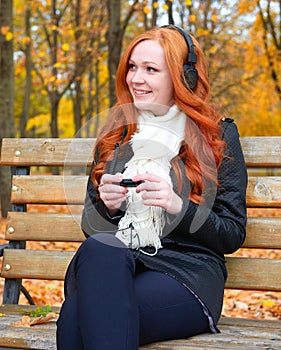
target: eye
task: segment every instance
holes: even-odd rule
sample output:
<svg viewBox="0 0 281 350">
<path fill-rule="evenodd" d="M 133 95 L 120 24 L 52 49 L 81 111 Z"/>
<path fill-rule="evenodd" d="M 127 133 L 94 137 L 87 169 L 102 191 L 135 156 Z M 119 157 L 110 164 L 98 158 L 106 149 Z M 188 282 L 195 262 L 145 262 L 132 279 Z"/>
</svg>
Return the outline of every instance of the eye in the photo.
<svg viewBox="0 0 281 350">
<path fill-rule="evenodd" d="M 129 63 L 129 70 L 134 70 L 136 67 L 133 63 Z"/>
<path fill-rule="evenodd" d="M 158 70 L 153 67 L 149 66 L 147 68 L 148 73 L 149 72 L 157 72 Z"/>
</svg>

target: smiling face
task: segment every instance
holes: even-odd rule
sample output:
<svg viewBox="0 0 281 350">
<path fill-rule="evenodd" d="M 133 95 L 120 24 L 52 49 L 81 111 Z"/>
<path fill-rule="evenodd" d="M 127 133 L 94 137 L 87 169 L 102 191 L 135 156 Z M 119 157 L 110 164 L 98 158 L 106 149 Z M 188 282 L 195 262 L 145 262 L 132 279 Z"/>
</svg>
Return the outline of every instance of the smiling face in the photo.
<svg viewBox="0 0 281 350">
<path fill-rule="evenodd" d="M 173 104 L 173 83 L 166 63 L 163 49 L 159 42 L 154 40 L 145 40 L 136 45 L 132 52 L 129 62 L 129 68 L 126 79 L 126 82 L 133 97 L 134 103 L 137 109 L 150 111 L 155 115 L 164 115 Z"/>
</svg>

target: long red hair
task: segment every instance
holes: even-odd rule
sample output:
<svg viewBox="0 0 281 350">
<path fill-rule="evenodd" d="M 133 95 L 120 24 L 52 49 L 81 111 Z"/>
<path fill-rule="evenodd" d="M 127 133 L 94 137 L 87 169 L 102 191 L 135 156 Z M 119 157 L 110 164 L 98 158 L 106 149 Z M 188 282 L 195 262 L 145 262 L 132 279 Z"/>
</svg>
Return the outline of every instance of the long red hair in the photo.
<svg viewBox="0 0 281 350">
<path fill-rule="evenodd" d="M 186 61 L 188 50 L 185 40 L 179 32 L 169 28 L 161 27 L 152 29 L 136 37 L 126 48 L 121 58 L 116 77 L 116 92 L 117 102 L 110 114 L 106 124 L 97 140 L 94 153 L 98 150 L 99 159 L 91 174 L 95 185 L 99 184 L 107 160 L 111 159 L 115 145 L 120 142 L 124 125 L 128 126 L 124 142 L 128 142 L 137 128 L 137 112 L 133 104 L 133 100 L 126 82 L 126 78 L 129 68 L 129 62 L 132 51 L 137 44 L 145 40 L 157 40 L 163 48 L 167 65 L 174 85 L 174 103 L 188 116 L 185 131 L 185 142 L 181 147 L 179 155 L 172 162 L 172 166 L 176 174 L 178 182 L 178 193 L 182 188 L 182 176 L 178 159 L 182 160 L 186 174 L 192 185 L 190 198 L 198 203 L 206 187 L 207 181 L 217 185 L 216 171 L 222 159 L 224 146 L 224 142 L 220 139 L 220 116 L 210 101 L 210 89 L 206 61 L 197 41 L 192 37 L 193 42 L 197 56 L 196 68 L 198 72 L 198 82 L 193 92 L 183 83 L 183 65 Z"/>
</svg>

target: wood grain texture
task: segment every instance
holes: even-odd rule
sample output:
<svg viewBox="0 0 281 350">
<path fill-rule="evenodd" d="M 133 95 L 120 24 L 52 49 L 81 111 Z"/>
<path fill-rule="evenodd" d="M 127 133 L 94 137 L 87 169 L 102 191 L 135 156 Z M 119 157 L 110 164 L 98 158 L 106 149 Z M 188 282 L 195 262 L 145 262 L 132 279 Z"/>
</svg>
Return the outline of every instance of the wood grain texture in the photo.
<svg viewBox="0 0 281 350">
<path fill-rule="evenodd" d="M 223 350 L 228 349 L 245 350 L 280 349 L 281 335 L 280 326 L 280 322 L 267 320 L 258 320 L 227 318 L 221 318 L 218 325 L 221 332 L 220 334 L 204 334 L 186 339 L 180 339 L 157 343 L 152 344 L 140 347 L 139 350 L 184 350 L 191 349 L 195 350 L 208 349 L 219 349 Z M 1 317 L 0 330 L 0 347 L 9 347 L 15 349 L 31 349 L 56 350 L 56 328 L 55 319 L 45 324 L 35 326 L 28 328 L 19 328 L 11 327 L 10 324 L 20 320 L 22 316 L 21 310 L 27 311 L 34 310 L 36 306 L 1 305 L 0 312 L 7 315 Z M 54 308 L 54 311 L 60 312 L 58 308 Z"/>
<path fill-rule="evenodd" d="M 56 175 L 49 176 L 45 175 L 40 176 L 38 175 L 31 176 L 25 175 L 13 176 L 13 180 L 11 202 L 15 204 L 31 203 L 52 204 L 83 204 L 86 191 L 87 176 L 81 175 L 64 176 Z M 246 198 L 248 207 L 281 207 L 281 177 L 276 176 L 274 177 L 255 177 L 251 176 L 249 178 L 247 190 L 247 198 Z"/>
<path fill-rule="evenodd" d="M 65 275 L 66 269 L 74 253 L 69 251 L 33 250 L 7 249 L 4 252 L 1 276 L 5 278 L 24 278 L 50 280 L 63 280 Z M 263 259 L 232 257 L 227 257 L 227 267 L 229 272 L 229 276 L 226 285 L 227 288 L 237 289 L 264 290 L 281 291 L 281 281 L 280 276 L 281 264 L 281 260 L 277 259 Z M 7 266 L 10 268 L 7 270 Z"/>
<path fill-rule="evenodd" d="M 80 228 L 81 214 L 71 213 L 67 214 L 63 213 L 49 213 L 19 212 L 9 212 L 5 239 L 10 240 L 45 241 L 56 242 L 82 242 L 85 238 Z M 277 217 L 248 217 L 246 239 L 243 245 L 244 248 L 256 248 L 281 249 L 281 218 Z M 77 211 L 77 206 L 74 210 Z"/>
<path fill-rule="evenodd" d="M 92 158 L 92 152 L 96 140 L 94 138 L 90 139 L 82 138 L 26 138 L 17 139 L 11 138 L 3 139 L 1 151 L 1 160 L 0 164 L 7 165 L 30 166 L 28 165 L 41 166 L 47 165 L 52 166 L 71 166 L 69 165 L 81 166 L 90 165 Z"/>
<path fill-rule="evenodd" d="M 61 138 L 57 139 L 51 138 L 25 138 L 21 139 L 5 138 L 2 143 L 0 163 L 4 165 L 42 165 L 63 166 L 68 165 L 81 166 L 90 165 L 92 157 L 92 152 L 95 142 L 95 138 L 79 138 L 75 139 Z M 240 138 L 243 151 L 246 162 L 249 167 L 281 167 L 281 136 L 269 137 L 259 136 L 257 137 L 242 137 Z"/>
</svg>

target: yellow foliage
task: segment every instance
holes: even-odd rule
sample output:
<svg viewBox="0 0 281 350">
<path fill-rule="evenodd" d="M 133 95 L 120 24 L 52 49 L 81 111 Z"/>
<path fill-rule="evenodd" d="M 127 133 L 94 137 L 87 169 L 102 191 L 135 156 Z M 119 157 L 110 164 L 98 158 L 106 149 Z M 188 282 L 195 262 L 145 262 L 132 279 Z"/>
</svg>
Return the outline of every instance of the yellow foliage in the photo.
<svg viewBox="0 0 281 350">
<path fill-rule="evenodd" d="M 25 45 L 29 45 L 31 41 L 31 38 L 27 36 L 23 38 L 22 41 Z"/>
<path fill-rule="evenodd" d="M 13 38 L 13 33 L 12 32 L 8 32 L 5 37 L 6 41 L 11 41 Z"/>
<path fill-rule="evenodd" d="M 27 131 L 32 130 L 34 130 L 37 136 L 38 135 L 48 135 L 49 132 L 50 116 L 49 114 L 40 114 L 28 120 L 26 129 Z"/>
<path fill-rule="evenodd" d="M 238 3 L 238 9 L 240 14 L 251 13 L 254 11 L 257 1 L 258 0 L 240 0 Z"/>
<path fill-rule="evenodd" d="M 162 8 L 166 11 L 168 11 L 169 7 L 167 6 L 169 5 L 163 4 Z"/>
<path fill-rule="evenodd" d="M 144 13 L 146 14 L 150 14 L 151 12 L 151 11 L 146 5 L 143 9 Z"/>
<path fill-rule="evenodd" d="M 160 6 L 159 5 L 158 2 L 154 2 L 153 4 L 153 8 L 156 9 Z"/>
<path fill-rule="evenodd" d="M 205 36 L 209 35 L 209 31 L 206 29 L 202 28 L 198 28 L 196 32 L 196 35 L 199 36 Z"/>
<path fill-rule="evenodd" d="M 192 6 L 192 0 L 186 0 L 186 6 Z"/>
<path fill-rule="evenodd" d="M 196 16 L 194 15 L 190 15 L 189 17 L 189 21 L 192 23 L 194 23 L 196 20 Z"/>
<path fill-rule="evenodd" d="M 2 26 L 1 29 L 1 34 L 4 36 L 6 36 L 10 30 L 10 27 L 8 26 Z"/>
<path fill-rule="evenodd" d="M 60 62 L 56 62 L 53 66 L 54 68 L 58 68 L 61 67 L 62 63 Z"/>
<path fill-rule="evenodd" d="M 74 123 L 73 116 L 73 108 L 72 101 L 64 97 L 61 101 L 59 108 L 58 126 L 59 130 L 59 136 L 63 138 L 72 137 L 74 137 L 75 133 Z"/>
<path fill-rule="evenodd" d="M 68 43 L 64 43 L 62 46 L 62 50 L 66 52 L 68 52 L 70 49 L 70 45 Z"/>
<path fill-rule="evenodd" d="M 215 14 L 214 13 L 211 17 L 211 20 L 216 23 L 219 23 L 219 20 L 217 15 Z"/>
</svg>

